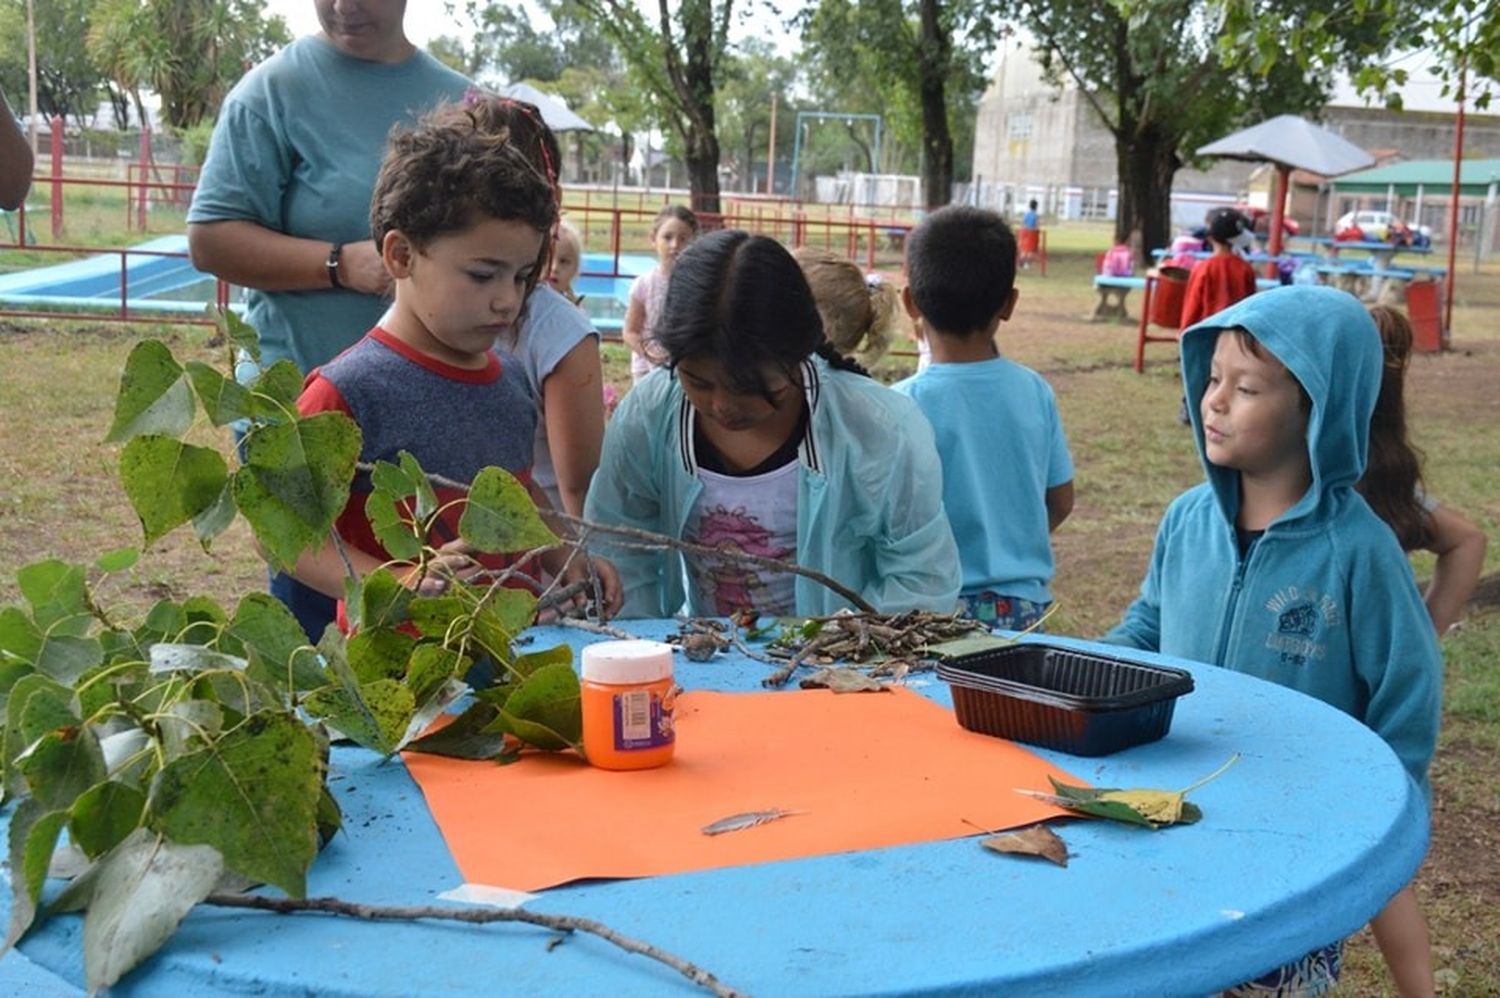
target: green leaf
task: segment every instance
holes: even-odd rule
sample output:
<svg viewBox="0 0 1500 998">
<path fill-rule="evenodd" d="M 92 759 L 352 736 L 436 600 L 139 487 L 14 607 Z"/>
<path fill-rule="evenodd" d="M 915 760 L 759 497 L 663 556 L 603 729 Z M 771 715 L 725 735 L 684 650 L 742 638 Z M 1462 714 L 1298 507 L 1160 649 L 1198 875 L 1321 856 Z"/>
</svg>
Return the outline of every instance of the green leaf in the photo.
<svg viewBox="0 0 1500 998">
<path fill-rule="evenodd" d="M 415 561 L 421 554 L 424 544 L 414 531 L 413 525 L 407 518 L 397 499 L 385 492 L 377 490 L 370 493 L 365 502 L 365 512 L 375 537 L 391 558 L 406 561 Z"/>
<path fill-rule="evenodd" d="M 405 675 L 416 639 L 409 635 L 388 627 L 367 627 L 350 638 L 347 643 L 347 654 L 349 663 L 360 683 L 369 683 L 379 679 L 399 679 Z"/>
<path fill-rule="evenodd" d="M 58 838 L 67 819 L 66 811 L 51 810 L 35 799 L 27 799 L 20 803 L 11 817 L 9 825 L 9 862 L 11 885 L 11 907 L 9 927 L 0 955 L 8 951 L 30 928 L 35 918 L 38 901 Z"/>
<path fill-rule="evenodd" d="M 292 613 L 281 601 L 266 593 L 253 593 L 241 598 L 227 632 L 243 643 L 250 663 L 249 674 L 275 689 L 303 691 L 323 686 L 329 681 L 315 650 L 308 644 L 305 632 Z"/>
<path fill-rule="evenodd" d="M 88 671 L 73 684 L 78 691 L 80 716 L 92 717 L 115 701 L 132 699 L 143 691 L 148 675 L 148 666 L 134 654 L 122 652 L 114 656 L 105 664 Z M 107 669 L 110 675 L 96 682 L 91 680 L 103 674 Z"/>
<path fill-rule="evenodd" d="M 513 663 L 514 672 L 523 677 L 528 676 L 548 665 L 563 665 L 571 668 L 573 661 L 572 648 L 566 644 L 560 644 L 549 648 L 518 656 Z"/>
<path fill-rule="evenodd" d="M 324 784 L 320 794 L 317 811 L 316 822 L 320 848 L 328 843 L 342 827 L 342 814 L 339 804 Z"/>
<path fill-rule="evenodd" d="M 119 473 L 122 485 L 143 527 L 144 543 L 148 545 L 202 513 L 214 504 L 225 486 L 228 470 L 223 456 L 213 449 L 187 444 L 168 436 L 146 435 L 133 438 L 122 451 L 119 463 Z"/>
<path fill-rule="evenodd" d="M 243 672 L 248 664 L 245 659 L 225 654 L 197 644 L 171 643 L 162 642 L 151 646 L 149 670 L 152 674 L 175 673 L 195 673 L 217 670 Z"/>
<path fill-rule="evenodd" d="M 262 359 L 258 335 L 254 329 L 232 310 L 210 305 L 207 310 L 214 321 L 217 331 L 225 340 L 246 353 L 255 364 L 259 365 Z"/>
<path fill-rule="evenodd" d="M 360 451 L 360 434 L 357 426 L 343 413 L 325 412 L 287 424 L 261 427 L 245 438 L 245 463 L 233 476 L 233 497 L 274 566 L 289 569 L 302 552 L 322 545 L 348 500 L 351 481 Z"/>
<path fill-rule="evenodd" d="M 44 639 L 35 663 L 36 670 L 69 685 L 74 683 L 87 671 L 103 662 L 103 650 L 99 639 L 62 636 L 49 636 Z"/>
<path fill-rule="evenodd" d="M 570 747 L 580 749 L 582 726 L 579 680 L 569 665 L 552 664 L 541 668 L 526 678 L 509 697 L 496 720 L 486 730 L 492 732 L 507 732 L 538 748 L 558 750 Z"/>
<path fill-rule="evenodd" d="M 225 376 L 217 369 L 201 362 L 191 361 L 184 365 L 188 376 L 205 411 L 213 426 L 224 426 L 252 416 L 252 403 L 250 391 L 231 378 Z"/>
<path fill-rule="evenodd" d="M 402 585 L 390 569 L 382 568 L 367 574 L 361 579 L 357 597 L 351 603 L 358 608 L 357 627 L 392 627 L 407 621 L 414 593 Z"/>
<path fill-rule="evenodd" d="M 18 764 L 33 798 L 50 810 L 67 810 L 81 794 L 106 778 L 108 774 L 97 736 L 88 726 L 65 725 L 48 732 L 34 743 Z"/>
<path fill-rule="evenodd" d="M 523 485 L 513 476 L 499 468 L 490 467 L 481 470 L 472 483 L 459 525 L 459 533 L 465 541 L 482 551 L 493 553 L 517 553 L 556 543 L 558 538 L 542 521 L 534 502 Z"/>
<path fill-rule="evenodd" d="M 114 419 L 105 442 L 119 443 L 144 434 L 162 434 L 172 438 L 181 434 L 191 426 L 195 410 L 192 393 L 183 371 L 165 345 L 155 340 L 143 340 L 134 347 L 127 360 L 116 401 Z"/>
<path fill-rule="evenodd" d="M 458 679 L 448 679 L 429 695 L 425 702 L 416 702 L 416 706 L 400 738 L 395 746 L 393 751 L 401 751 L 405 746 L 428 730 L 437 718 L 469 691 L 468 685 Z"/>
<path fill-rule="evenodd" d="M 95 784 L 74 801 L 68 816 L 69 839 L 91 858 L 96 858 L 113 848 L 140 825 L 146 800 L 144 793 L 135 787 L 112 780 Z"/>
<path fill-rule="evenodd" d="M 406 749 L 456 758 L 477 760 L 494 758 L 503 751 L 505 741 L 503 733 L 492 733 L 486 730 L 498 719 L 498 708 L 488 703 L 477 701 L 442 729 L 407 743 Z"/>
<path fill-rule="evenodd" d="M 16 572 L 16 584 L 32 607 L 35 624 L 44 632 L 74 636 L 86 633 L 92 616 L 84 568 L 54 558 L 24 566 Z"/>
<path fill-rule="evenodd" d="M 209 550 L 212 541 L 226 530 L 233 522 L 237 514 L 232 491 L 232 479 L 226 478 L 223 488 L 216 499 L 205 509 L 193 517 L 193 530 L 200 544 L 205 551 Z"/>
<path fill-rule="evenodd" d="M 91 994 L 107 988 L 160 947 L 174 933 L 183 916 L 212 891 L 224 871 L 225 860 L 207 845 L 181 844 L 139 828 L 99 861 L 83 929 L 85 982 Z"/>
<path fill-rule="evenodd" d="M 113 573 L 127 570 L 135 566 L 139 559 L 140 550 L 132 546 L 126 546 L 107 552 L 95 560 L 95 567 L 102 573 Z"/>
<path fill-rule="evenodd" d="M 307 695 L 302 704 L 310 714 L 322 718 L 359 744 L 389 756 L 404 734 L 417 705 L 411 691 L 395 679 L 383 679 L 363 686 L 349 663 L 341 636 L 330 629 L 318 646 L 336 683 Z"/>
<path fill-rule="evenodd" d="M 205 699 L 186 699 L 174 703 L 158 717 L 157 722 L 161 735 L 161 740 L 168 759 L 176 758 L 198 749 L 209 741 L 218 737 L 224 726 L 224 711 L 216 701 Z"/>
<path fill-rule="evenodd" d="M 252 412 L 255 418 L 273 424 L 289 424 L 297 418 L 296 403 L 302 389 L 304 377 L 293 361 L 281 358 L 260 374 L 250 387 L 252 394 Z"/>
<path fill-rule="evenodd" d="M 43 641 L 43 634 L 29 615 L 19 607 L 10 606 L 0 609 L 0 660 L 34 664 L 40 653 Z"/>
<path fill-rule="evenodd" d="M 514 637 L 531 625 L 535 612 L 536 596 L 525 590 L 503 587 L 493 591 L 472 617 L 473 634 L 488 653 L 499 661 L 509 662 L 512 658 L 510 644 Z"/>
<path fill-rule="evenodd" d="M 361 685 L 353 690 L 333 685 L 308 693 L 302 704 L 309 713 L 327 722 L 358 744 L 386 756 L 395 752 L 417 707 L 410 691 L 397 680 L 384 679 Z"/>
<path fill-rule="evenodd" d="M 401 450 L 398 454 L 400 466 L 409 483 L 409 491 L 402 494 L 416 497 L 414 512 L 418 520 L 424 522 L 434 514 L 439 507 L 439 501 L 435 491 L 425 471 L 415 457 L 409 451 Z"/>
<path fill-rule="evenodd" d="M 462 677 L 473 664 L 471 658 L 437 644 L 422 644 L 412 649 L 404 678 L 405 684 L 412 692 L 417 703 L 422 704 L 448 680 Z"/>
<path fill-rule="evenodd" d="M 19 791 L 22 787 L 16 761 L 23 751 L 49 732 L 57 728 L 80 723 L 80 719 L 73 706 L 73 691 L 45 675 L 34 673 L 20 678 L 13 686 L 6 703 L 6 723 L 0 743 L 3 748 L 3 762 L 5 769 L 5 786 L 7 790 Z"/>
<path fill-rule="evenodd" d="M 430 637 L 447 638 L 452 623 L 467 614 L 464 602 L 459 596 L 450 596 L 436 597 L 412 596 L 407 609 L 409 619 L 422 635 Z"/>
<path fill-rule="evenodd" d="M 317 850 L 315 819 L 325 768 L 314 736 L 295 715 L 268 711 L 254 714 L 207 747 L 169 762 L 156 776 L 148 799 L 153 826 L 177 843 L 213 845 L 229 868 L 247 877 L 271 883 L 294 897 L 305 892 L 305 873 Z"/>
</svg>

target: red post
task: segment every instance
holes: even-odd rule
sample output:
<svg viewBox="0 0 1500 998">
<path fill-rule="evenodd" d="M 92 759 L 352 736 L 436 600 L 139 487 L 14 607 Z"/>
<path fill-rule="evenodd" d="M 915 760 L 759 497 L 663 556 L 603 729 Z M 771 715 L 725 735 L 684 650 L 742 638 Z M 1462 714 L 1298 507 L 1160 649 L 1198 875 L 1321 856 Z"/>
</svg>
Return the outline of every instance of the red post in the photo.
<svg viewBox="0 0 1500 998">
<path fill-rule="evenodd" d="M 866 269 L 873 272 L 875 265 L 876 245 L 877 235 L 874 216 L 867 218 L 868 235 Z"/>
<path fill-rule="evenodd" d="M 1466 57 L 1460 57 L 1460 78 L 1457 93 L 1456 127 L 1453 177 L 1450 198 L 1448 225 L 1448 246 L 1447 273 L 1444 280 L 1444 304 L 1442 332 L 1444 346 L 1448 344 L 1451 333 L 1454 286 L 1456 282 L 1455 266 L 1458 237 L 1459 208 L 1465 123 L 1466 83 Z"/>
<path fill-rule="evenodd" d="M 147 227 L 147 214 L 151 156 L 151 145 L 149 125 L 143 121 L 139 146 L 139 166 L 141 173 L 141 183 L 138 194 L 137 212 L 139 229 L 144 232 Z"/>
<path fill-rule="evenodd" d="M 53 116 L 50 122 L 51 150 L 51 227 L 53 240 L 60 240 L 63 232 L 63 189 L 64 123 L 62 116 Z"/>
<path fill-rule="evenodd" d="M 1267 277 L 1274 279 L 1277 275 L 1277 264 L 1275 258 L 1279 256 L 1282 248 L 1285 205 L 1289 184 L 1290 167 L 1279 163 L 1274 164 L 1276 170 L 1273 185 L 1268 254 L 1272 259 L 1267 265 Z"/>
<path fill-rule="evenodd" d="M 1045 278 L 1047 274 L 1047 261 L 1046 230 L 1044 228 L 1039 230 L 1039 272 L 1041 277 Z"/>
</svg>

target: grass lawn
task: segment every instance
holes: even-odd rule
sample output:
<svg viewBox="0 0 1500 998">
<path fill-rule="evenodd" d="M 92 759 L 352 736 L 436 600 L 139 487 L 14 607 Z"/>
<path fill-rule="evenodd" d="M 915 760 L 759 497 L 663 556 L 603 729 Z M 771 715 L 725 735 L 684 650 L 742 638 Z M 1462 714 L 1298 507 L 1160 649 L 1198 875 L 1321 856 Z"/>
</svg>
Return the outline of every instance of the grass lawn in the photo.
<svg viewBox="0 0 1500 998">
<path fill-rule="evenodd" d="M 1500 995 L 1500 735 L 1500 528 L 1500 311 L 1500 267 L 1476 277 L 1462 264 L 1451 352 L 1414 359 L 1409 396 L 1414 438 L 1426 453 L 1429 492 L 1482 524 L 1492 538 L 1486 579 L 1469 618 L 1446 637 L 1448 680 L 1444 731 L 1434 767 L 1433 851 L 1416 884 L 1432 925 L 1434 961 L 1444 995 Z M 1090 323 L 1092 256 L 1107 246 L 1107 231 L 1096 225 L 1058 229 L 1046 278 L 1023 272 L 1017 315 L 999 333 L 1003 351 L 1046 374 L 1058 392 L 1077 470 L 1077 509 L 1055 538 L 1058 560 L 1056 631 L 1095 636 L 1114 623 L 1139 586 L 1160 514 L 1173 496 L 1202 478 L 1190 436 L 1176 421 L 1179 390 L 1174 350 L 1154 344 L 1143 375 L 1133 372 L 1134 324 Z M 0 605 L 18 598 L 11 574 L 16 566 L 48 556 L 83 561 L 140 537 L 115 477 L 116 448 L 103 444 L 119 372 L 132 345 L 143 335 L 166 336 L 181 359 L 219 360 L 206 329 L 0 320 L 0 581 Z M 168 594 L 180 598 L 199 591 L 225 601 L 264 584 L 264 570 L 239 527 L 205 553 L 181 530 L 160 544 L 129 574 L 110 583 L 106 601 L 122 613 Z M 1394 994 L 1367 932 L 1352 945 L 1345 994 Z M 606 345 L 606 376 L 624 390 L 630 384 L 623 347 Z M 883 361 L 876 374 L 888 381 L 910 372 L 910 357 Z M 1418 558 L 1418 576 L 1430 572 L 1430 561 Z"/>
</svg>

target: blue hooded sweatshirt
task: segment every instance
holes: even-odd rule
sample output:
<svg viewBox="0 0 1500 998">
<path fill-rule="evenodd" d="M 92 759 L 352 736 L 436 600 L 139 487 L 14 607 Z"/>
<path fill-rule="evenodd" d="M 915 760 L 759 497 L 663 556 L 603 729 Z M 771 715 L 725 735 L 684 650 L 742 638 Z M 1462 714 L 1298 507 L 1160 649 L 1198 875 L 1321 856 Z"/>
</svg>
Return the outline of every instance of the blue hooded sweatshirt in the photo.
<svg viewBox="0 0 1500 998">
<path fill-rule="evenodd" d="M 1442 657 L 1407 558 L 1392 532 L 1353 488 L 1365 468 L 1370 423 L 1382 376 L 1383 353 L 1378 333 L 1366 309 L 1348 293 L 1316 286 L 1288 286 L 1253 295 L 1187 329 L 1181 340 L 1182 367 L 1192 428 L 1208 481 L 1182 494 L 1170 505 L 1157 532 L 1153 556 L 1139 596 L 1105 640 L 1234 669 L 1308 693 L 1361 720 L 1388 742 L 1424 793 L 1439 725 Z M 1311 400 L 1307 437 L 1312 475 L 1311 488 L 1241 556 L 1235 530 L 1240 503 L 1240 472 L 1208 463 L 1200 408 L 1218 335 L 1233 328 L 1243 328 L 1290 370 Z"/>
</svg>

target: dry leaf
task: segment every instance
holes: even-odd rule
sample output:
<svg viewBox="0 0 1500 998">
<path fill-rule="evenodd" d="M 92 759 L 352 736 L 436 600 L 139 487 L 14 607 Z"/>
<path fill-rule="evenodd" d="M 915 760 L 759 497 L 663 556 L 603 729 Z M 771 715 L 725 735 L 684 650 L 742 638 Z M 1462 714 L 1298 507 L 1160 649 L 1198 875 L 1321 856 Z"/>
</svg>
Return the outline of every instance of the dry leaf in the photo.
<svg viewBox="0 0 1500 998">
<path fill-rule="evenodd" d="M 842 667 L 824 667 L 802 679 L 799 684 L 802 689 L 826 688 L 838 693 L 887 692 L 890 687 L 875 680 L 863 673 L 853 669 Z"/>
<path fill-rule="evenodd" d="M 701 830 L 704 835 L 716 835 L 745 829 L 780 819 L 784 817 L 802 813 L 797 811 L 776 808 L 767 810 L 739 813 L 715 821 L 705 826 Z"/>
<path fill-rule="evenodd" d="M 980 841 L 982 846 L 997 852 L 1036 856 L 1046 859 L 1065 868 L 1068 862 L 1067 846 L 1059 836 L 1045 825 L 1037 824 L 1012 832 L 991 837 Z"/>
</svg>

